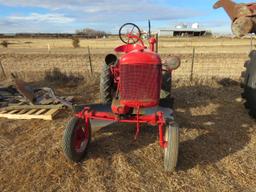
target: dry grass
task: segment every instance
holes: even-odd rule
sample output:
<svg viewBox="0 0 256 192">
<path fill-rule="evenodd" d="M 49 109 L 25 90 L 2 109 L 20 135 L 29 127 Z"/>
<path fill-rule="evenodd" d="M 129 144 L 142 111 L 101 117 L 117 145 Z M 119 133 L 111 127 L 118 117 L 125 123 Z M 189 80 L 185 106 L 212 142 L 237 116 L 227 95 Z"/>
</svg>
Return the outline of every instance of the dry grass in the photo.
<svg viewBox="0 0 256 192">
<path fill-rule="evenodd" d="M 87 47 L 91 48 L 93 68 L 94 72 L 100 72 L 102 64 L 107 53 L 114 53 L 113 48 L 121 44 L 119 39 L 114 37 L 107 39 L 96 39 L 92 40 L 80 39 L 80 48 L 74 49 L 72 46 L 72 39 L 7 39 L 11 43 L 8 49 L 0 49 L 1 53 L 0 58 L 7 75 L 12 73 L 16 73 L 22 78 L 28 79 L 43 78 L 46 71 L 52 70 L 54 68 L 58 68 L 63 73 L 71 73 L 85 76 L 89 70 L 88 52 Z M 159 49 L 160 56 L 164 59 L 171 55 L 176 55 L 181 57 L 182 61 L 182 65 L 180 69 L 175 72 L 175 77 L 179 79 L 189 79 L 191 74 L 192 54 L 193 48 L 195 48 L 194 75 L 195 78 L 211 79 L 212 77 L 221 78 L 229 77 L 230 78 L 238 79 L 243 68 L 243 64 L 248 57 L 248 53 L 250 52 L 250 39 L 212 38 L 160 38 Z M 50 45 L 50 51 L 49 53 L 48 46 Z"/>
<path fill-rule="evenodd" d="M 250 49 L 250 39 L 243 39 L 221 38 L 202 37 L 188 38 L 171 38 L 161 37 L 159 41 L 159 49 L 160 53 L 164 54 L 173 53 L 191 53 L 193 46 L 197 48 L 198 52 L 203 53 L 247 53 Z M 73 47 L 72 43 L 72 39 L 38 39 L 34 38 L 30 39 L 19 39 L 6 39 L 10 44 L 8 50 L 4 49 L 0 49 L 1 51 L 6 52 L 18 51 L 21 52 L 26 52 L 29 50 L 33 52 L 38 51 L 36 52 L 48 51 L 48 44 L 54 52 L 70 52 Z M 104 39 L 80 39 L 80 52 L 84 52 L 85 48 L 86 50 L 89 45 L 93 49 L 95 49 L 97 53 L 105 53 L 109 51 L 113 51 L 113 48 L 120 45 L 121 43 L 118 37 L 111 37 Z M 79 50 L 72 50 L 76 52 L 79 52 Z M 255 38 L 254 41 L 255 44 Z"/>
<path fill-rule="evenodd" d="M 224 88 L 213 82 L 209 85 L 187 85 L 176 84 L 174 92 L 176 99 L 176 119 L 181 128 L 179 164 L 176 172 L 168 174 L 163 171 L 163 152 L 158 145 L 156 128 L 144 126 L 138 142 L 132 142 L 134 131 L 134 126 L 128 125 L 118 125 L 104 129 L 98 133 L 92 143 L 86 160 L 80 164 L 74 164 L 66 160 L 63 154 L 61 145 L 64 128 L 70 113 L 63 113 L 56 121 L 50 122 L 34 120 L 30 121 L 22 121 L 0 120 L 0 174 L 0 191 L 125 191 L 243 191 L 254 192 L 256 188 L 256 141 L 255 122 L 248 115 L 241 102 L 238 101 L 240 90 L 239 86 L 229 86 Z M 52 84 L 60 94 L 74 92 L 85 97 L 86 102 L 95 101 L 95 94 L 87 95 L 86 93 L 98 93 L 98 90 L 93 91 L 97 86 L 98 82 L 91 83 L 89 91 L 86 81 L 75 88 L 65 88 Z"/>
<path fill-rule="evenodd" d="M 160 52 L 162 57 L 166 58 L 170 55 L 179 55 L 182 59 L 182 67 L 174 73 L 175 83 L 173 92 L 176 99 L 176 120 L 180 125 L 180 147 L 179 164 L 176 172 L 167 174 L 163 169 L 163 152 L 159 146 L 157 138 L 157 130 L 152 127 L 144 126 L 138 142 L 132 142 L 135 127 L 130 125 L 116 125 L 100 131 L 95 137 L 86 160 L 80 164 L 74 164 L 66 160 L 63 154 L 61 144 L 64 129 L 69 117 L 73 115 L 67 111 L 58 116 L 57 121 L 49 122 L 36 120 L 28 121 L 16 121 L 0 119 L 0 191 L 107 191 L 208 191 L 238 191 L 255 192 L 256 186 L 256 128 L 255 121 L 249 117 L 239 98 L 241 90 L 237 83 L 229 80 L 221 81 L 223 87 L 215 81 L 221 77 L 231 77 L 238 79 L 250 48 L 248 39 L 173 38 L 169 39 L 163 38 L 160 43 Z M 86 48 L 90 45 L 95 70 L 100 72 L 100 67 L 106 53 L 113 52 L 113 48 L 121 43 L 118 39 L 112 39 L 80 40 L 81 48 L 72 49 L 72 40 L 42 39 L 7 39 L 12 43 L 8 49 L 1 49 L 0 59 L 8 74 L 14 70 L 23 77 L 28 78 L 30 74 L 37 79 L 36 85 L 49 86 L 55 89 L 58 95 L 76 95 L 79 102 L 86 103 L 99 102 L 99 74 L 89 75 L 86 66 Z M 188 85 L 184 80 L 190 78 L 190 73 L 192 54 L 192 47 L 196 47 L 194 82 Z M 58 73 L 50 72 L 46 81 L 39 75 L 55 68 L 61 69 Z M 78 69 L 83 75 L 84 80 L 73 78 L 72 74 L 76 74 Z M 48 43 L 51 47 L 51 53 L 47 51 Z M 57 80 L 64 79 L 65 83 Z M 32 70 L 25 70 L 26 66 Z"/>
</svg>

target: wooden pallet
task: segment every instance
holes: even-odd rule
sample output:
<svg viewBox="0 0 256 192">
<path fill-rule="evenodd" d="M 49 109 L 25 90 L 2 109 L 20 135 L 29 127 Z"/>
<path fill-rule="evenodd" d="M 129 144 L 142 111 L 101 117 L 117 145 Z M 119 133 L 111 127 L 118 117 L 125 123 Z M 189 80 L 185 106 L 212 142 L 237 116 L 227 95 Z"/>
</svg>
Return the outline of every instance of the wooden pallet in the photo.
<svg viewBox="0 0 256 192">
<path fill-rule="evenodd" d="M 53 120 L 54 116 L 58 114 L 59 113 L 61 109 L 59 108 L 40 108 L 28 109 L 30 108 L 25 109 L 19 108 L 21 109 L 14 109 L 8 110 L 8 109 L 0 111 L 0 117 L 11 119 L 22 119 L 27 120 L 32 119 L 51 120 Z"/>
</svg>

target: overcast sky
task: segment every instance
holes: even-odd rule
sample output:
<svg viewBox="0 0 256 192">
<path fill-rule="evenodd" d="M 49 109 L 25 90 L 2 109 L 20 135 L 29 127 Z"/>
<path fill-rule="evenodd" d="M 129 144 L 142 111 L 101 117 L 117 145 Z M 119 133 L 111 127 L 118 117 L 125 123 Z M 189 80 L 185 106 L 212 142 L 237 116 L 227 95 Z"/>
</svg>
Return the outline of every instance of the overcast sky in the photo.
<svg viewBox="0 0 256 192">
<path fill-rule="evenodd" d="M 186 23 L 190 24 L 196 22 L 206 28 L 218 33 L 230 33 L 230 21 L 223 9 L 213 10 L 212 7 L 217 0 L 0 0 L 0 33 L 33 32 L 75 32 L 76 29 L 80 29 L 88 27 L 106 31 L 108 32 L 117 33 L 119 26 L 126 22 L 132 22 L 136 23 L 141 27 L 146 29 L 148 19 L 152 19 L 152 28 L 156 30 L 163 28 L 167 28 L 179 23 Z M 235 2 L 251 2 L 238 0 Z"/>
</svg>

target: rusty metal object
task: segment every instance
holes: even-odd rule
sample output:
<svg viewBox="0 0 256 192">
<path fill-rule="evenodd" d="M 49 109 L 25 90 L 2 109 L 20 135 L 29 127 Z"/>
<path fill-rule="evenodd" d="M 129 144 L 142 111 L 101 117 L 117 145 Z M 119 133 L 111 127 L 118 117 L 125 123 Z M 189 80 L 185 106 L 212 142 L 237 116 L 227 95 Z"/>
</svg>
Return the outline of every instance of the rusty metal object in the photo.
<svg viewBox="0 0 256 192">
<path fill-rule="evenodd" d="M 43 91 L 43 98 L 51 98 L 53 101 L 58 102 L 70 108 L 74 107 L 73 106 L 73 104 L 69 101 L 56 96 L 54 92 L 51 88 L 45 87 L 39 89 L 42 91 Z"/>
<path fill-rule="evenodd" d="M 232 30 L 233 34 L 237 36 L 237 37 L 241 37 L 246 35 L 252 31 L 254 24 L 251 18 L 249 17 L 239 17 L 241 18 L 237 18 L 232 24 Z"/>
<path fill-rule="evenodd" d="M 18 92 L 32 105 L 43 105 L 53 103 L 60 103 L 70 108 L 72 108 L 72 104 L 69 100 L 61 98 L 62 97 L 57 97 L 52 89 L 47 87 L 39 88 L 33 88 L 30 86 L 25 82 L 19 79 L 13 74 L 12 73 L 13 80 L 15 84 L 15 86 Z"/>
<path fill-rule="evenodd" d="M 213 7 L 215 9 L 219 9 L 217 8 L 223 7 L 231 19 L 232 20 L 234 20 L 236 17 L 235 9 L 236 3 L 233 2 L 229 0 L 220 0 L 216 2 Z"/>
<path fill-rule="evenodd" d="M 33 89 L 32 89 L 28 86 L 27 85 L 24 81 L 20 80 L 21 79 L 14 78 L 14 80 L 13 80 L 15 84 L 15 86 L 18 92 L 23 96 L 32 104 L 33 104 L 34 100 L 34 96 Z"/>
<path fill-rule="evenodd" d="M 239 4 L 236 3 L 231 0 L 220 0 L 213 5 L 214 9 L 219 9 L 217 8 L 223 7 L 224 9 L 227 13 L 232 21 L 232 31 L 236 36 L 241 37 L 246 35 L 249 33 L 256 33 L 256 3 L 252 3 L 246 4 L 243 3 Z"/>
</svg>

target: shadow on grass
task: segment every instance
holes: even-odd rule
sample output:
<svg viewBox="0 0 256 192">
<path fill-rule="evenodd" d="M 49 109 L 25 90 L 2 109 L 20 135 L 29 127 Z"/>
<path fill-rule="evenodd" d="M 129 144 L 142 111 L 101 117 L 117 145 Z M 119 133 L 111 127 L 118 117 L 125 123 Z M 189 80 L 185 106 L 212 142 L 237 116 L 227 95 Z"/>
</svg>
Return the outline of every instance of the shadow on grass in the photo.
<svg viewBox="0 0 256 192">
<path fill-rule="evenodd" d="M 179 161 L 177 169 L 183 171 L 190 169 L 198 165 L 213 164 L 234 153 L 243 149 L 250 139 L 250 135 L 249 127 L 252 122 L 244 109 L 241 103 L 236 102 L 236 98 L 239 97 L 239 90 L 238 86 L 233 86 L 225 88 L 214 88 L 206 86 L 192 86 L 188 87 L 183 87 L 175 89 L 174 91 L 177 98 L 176 103 L 177 108 L 183 108 L 183 112 L 177 111 L 176 114 L 176 120 L 180 125 L 181 138 L 180 147 Z M 128 153 L 147 146 L 154 143 L 158 143 L 158 130 L 157 128 L 144 125 L 139 138 L 135 143 L 133 139 L 135 131 L 135 125 L 123 124 L 117 124 L 110 127 L 105 128 L 99 133 L 94 142 L 92 142 L 89 152 L 88 158 L 95 158 L 99 157 L 108 159 L 115 154 L 122 153 Z M 191 112 L 191 108 L 209 107 L 210 104 L 217 106 L 215 110 L 205 115 L 195 115 Z M 193 132 L 192 136 L 190 135 L 193 130 L 197 133 Z"/>
</svg>

